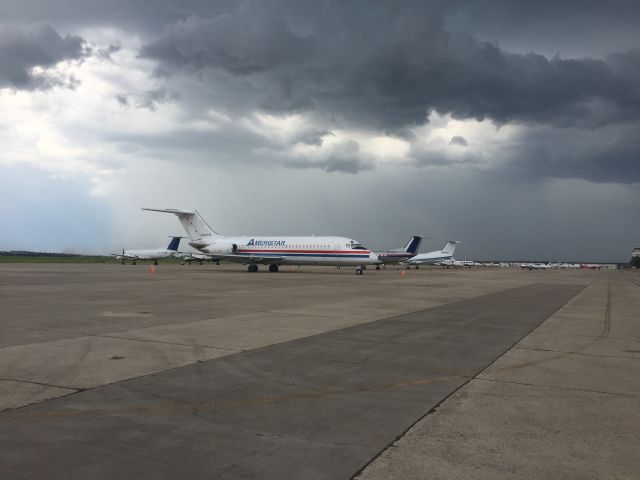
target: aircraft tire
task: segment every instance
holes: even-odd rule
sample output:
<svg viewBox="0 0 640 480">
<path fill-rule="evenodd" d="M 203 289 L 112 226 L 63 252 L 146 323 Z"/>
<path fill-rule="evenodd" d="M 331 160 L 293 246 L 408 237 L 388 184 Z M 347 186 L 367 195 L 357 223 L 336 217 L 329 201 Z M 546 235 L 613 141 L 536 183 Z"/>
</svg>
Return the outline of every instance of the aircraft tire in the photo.
<svg viewBox="0 0 640 480">
<path fill-rule="evenodd" d="M 279 270 L 279 269 L 278 265 L 274 264 L 270 264 L 272 265 L 269 265 L 269 271 L 272 272 L 278 272 Z"/>
</svg>

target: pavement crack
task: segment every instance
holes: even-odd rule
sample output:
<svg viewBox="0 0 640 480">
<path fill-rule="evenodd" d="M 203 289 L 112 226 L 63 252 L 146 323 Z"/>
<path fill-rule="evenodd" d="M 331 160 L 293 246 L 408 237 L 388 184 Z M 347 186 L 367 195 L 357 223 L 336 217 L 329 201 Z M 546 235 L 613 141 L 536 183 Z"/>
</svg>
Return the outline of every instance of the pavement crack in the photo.
<svg viewBox="0 0 640 480">
<path fill-rule="evenodd" d="M 640 398 L 640 395 L 635 394 L 606 391 L 573 387 L 567 387 L 552 385 L 539 384 L 496 379 L 484 378 L 478 376 L 474 380 L 490 382 L 509 384 L 524 386 L 536 387 L 580 392 L 589 393 L 603 394 L 617 396 L 621 397 Z"/>
<path fill-rule="evenodd" d="M 190 344 L 171 342 L 159 340 L 146 339 L 140 338 L 134 338 L 112 335 L 108 334 L 104 335 L 91 334 L 86 336 L 92 337 L 112 339 L 116 339 L 139 342 L 155 343 L 168 345 L 181 346 L 191 347 L 196 348 L 207 348 L 212 349 L 223 350 L 235 353 L 242 351 L 242 350 L 228 348 L 216 346 L 203 345 L 195 344 Z"/>
<path fill-rule="evenodd" d="M 629 356 L 619 355 L 610 355 L 580 352 L 579 349 L 574 351 L 565 351 L 549 349 L 530 347 L 514 347 L 514 349 L 521 350 L 541 351 L 545 352 L 561 354 L 562 356 L 567 355 L 576 355 L 597 357 L 612 358 L 628 359 L 635 360 L 639 360 L 640 357 Z M 631 350 L 627 349 L 626 351 L 632 353 L 640 353 L 640 350 Z"/>
<path fill-rule="evenodd" d="M 82 391 L 86 389 L 75 387 L 71 387 L 51 384 L 40 382 L 34 381 L 24 380 L 9 378 L 0 378 L 0 381 L 7 381 L 20 383 L 31 384 L 52 388 L 56 388 L 60 389 L 71 390 L 75 392 Z"/>
<path fill-rule="evenodd" d="M 604 320 L 603 330 L 600 336 L 601 338 L 605 338 L 609 336 L 611 328 L 611 318 L 612 296 L 612 286 L 611 281 L 608 282 L 607 299 Z"/>
<path fill-rule="evenodd" d="M 263 432 L 245 429 L 237 426 L 223 423 L 217 420 L 203 415 L 195 411 L 190 414 L 192 415 L 213 423 L 222 427 L 231 429 L 236 432 L 261 437 L 267 437 L 280 438 L 286 440 L 294 440 L 322 445 L 354 447 L 377 448 L 374 445 L 366 444 L 327 441 L 323 440 L 311 439 L 294 435 L 290 435 L 279 433 Z"/>
</svg>

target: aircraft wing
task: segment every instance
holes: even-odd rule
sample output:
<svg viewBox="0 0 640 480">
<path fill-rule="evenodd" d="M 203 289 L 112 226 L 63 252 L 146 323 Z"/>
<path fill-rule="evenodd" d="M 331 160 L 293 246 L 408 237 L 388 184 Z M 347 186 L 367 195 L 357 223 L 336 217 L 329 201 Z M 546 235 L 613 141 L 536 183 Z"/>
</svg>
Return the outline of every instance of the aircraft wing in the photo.
<svg viewBox="0 0 640 480">
<path fill-rule="evenodd" d="M 205 254 L 199 253 L 182 252 L 178 252 L 175 256 L 181 259 L 186 262 L 190 262 L 194 261 L 199 262 L 209 261 L 214 262 L 218 262 L 223 259 L 220 255 Z"/>
<path fill-rule="evenodd" d="M 237 263 L 250 264 L 260 264 L 265 265 L 278 264 L 282 264 L 284 260 L 284 256 L 275 256 L 247 255 L 243 255 L 231 254 L 229 255 L 218 255 L 216 256 L 222 260 L 225 260 Z"/>
<path fill-rule="evenodd" d="M 136 255 L 133 255 L 121 253 L 117 253 L 119 254 L 111 254 L 109 255 L 118 259 L 123 259 L 121 258 L 128 259 L 136 259 L 140 258 Z"/>
</svg>

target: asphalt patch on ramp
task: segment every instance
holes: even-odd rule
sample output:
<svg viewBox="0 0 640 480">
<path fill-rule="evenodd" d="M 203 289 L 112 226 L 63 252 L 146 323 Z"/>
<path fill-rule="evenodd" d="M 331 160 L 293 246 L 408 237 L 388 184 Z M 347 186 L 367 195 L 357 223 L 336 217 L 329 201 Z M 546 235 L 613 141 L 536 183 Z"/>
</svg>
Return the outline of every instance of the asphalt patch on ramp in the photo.
<svg viewBox="0 0 640 480">
<path fill-rule="evenodd" d="M 287 342 L 105 386 L 0 414 L 0 466 L 3 479 L 155 479 L 196 478 L 236 479 L 261 478 L 345 479 L 350 478 L 440 402 L 482 370 L 584 288 L 565 284 L 528 286 Z"/>
</svg>

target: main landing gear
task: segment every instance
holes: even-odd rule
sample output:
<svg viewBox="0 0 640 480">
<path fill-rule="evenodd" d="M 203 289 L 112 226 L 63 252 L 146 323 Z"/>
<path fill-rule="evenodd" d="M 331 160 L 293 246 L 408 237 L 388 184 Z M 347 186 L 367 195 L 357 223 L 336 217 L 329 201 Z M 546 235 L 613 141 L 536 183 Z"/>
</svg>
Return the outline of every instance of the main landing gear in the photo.
<svg viewBox="0 0 640 480">
<path fill-rule="evenodd" d="M 258 272 L 258 265 L 256 264 L 252 264 L 248 265 L 248 272 L 252 272 L 253 273 Z M 279 266 L 275 264 L 271 264 L 270 266 L 269 264 L 269 271 L 272 272 L 278 272 L 279 270 Z"/>
</svg>

